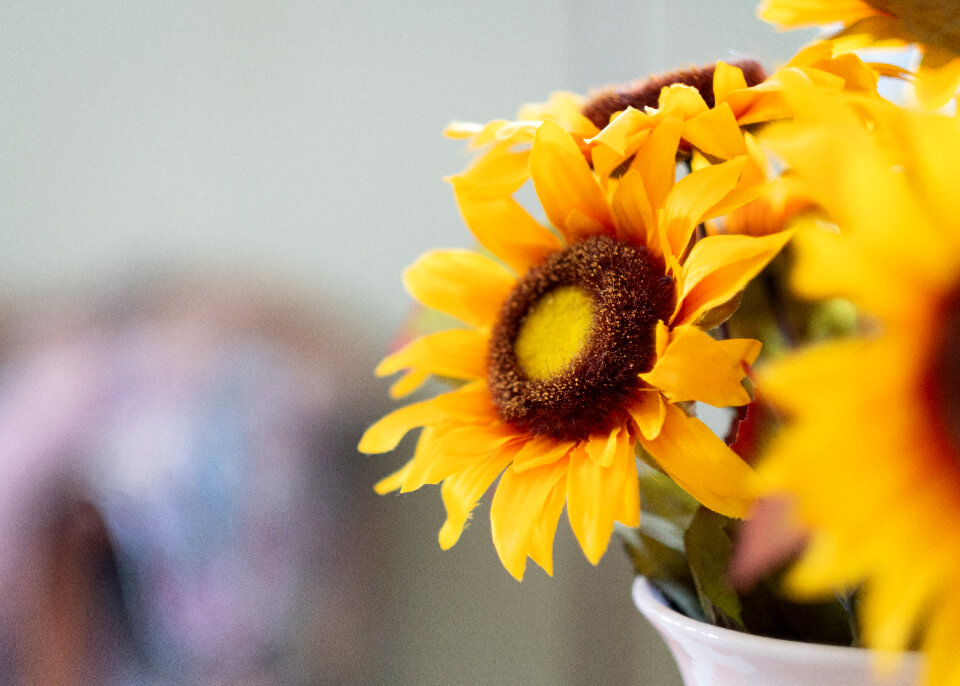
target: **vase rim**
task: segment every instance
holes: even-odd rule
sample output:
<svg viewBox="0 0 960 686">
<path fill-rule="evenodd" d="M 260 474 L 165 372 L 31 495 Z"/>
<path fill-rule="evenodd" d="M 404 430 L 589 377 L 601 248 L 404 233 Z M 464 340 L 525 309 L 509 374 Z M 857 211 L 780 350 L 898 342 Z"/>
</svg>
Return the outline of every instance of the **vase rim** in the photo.
<svg viewBox="0 0 960 686">
<path fill-rule="evenodd" d="M 757 635 L 716 626 L 686 616 L 670 608 L 662 597 L 643 576 L 638 576 L 633 582 L 632 597 L 637 607 L 646 618 L 656 625 L 672 627 L 673 631 L 696 637 L 699 641 L 718 645 L 736 645 L 739 650 L 747 653 L 768 654 L 772 651 L 785 651 L 798 658 L 815 658 L 822 662 L 833 663 L 871 662 L 888 658 L 898 663 L 905 662 L 904 667 L 917 668 L 922 657 L 916 652 L 886 652 L 857 647 L 812 643 Z"/>
</svg>

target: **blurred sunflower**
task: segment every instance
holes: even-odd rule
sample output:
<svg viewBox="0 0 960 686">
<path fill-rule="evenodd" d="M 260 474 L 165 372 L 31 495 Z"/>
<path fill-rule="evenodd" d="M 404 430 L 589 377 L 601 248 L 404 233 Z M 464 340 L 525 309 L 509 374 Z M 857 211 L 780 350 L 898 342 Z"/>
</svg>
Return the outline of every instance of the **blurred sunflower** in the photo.
<svg viewBox="0 0 960 686">
<path fill-rule="evenodd" d="M 907 112 L 888 104 L 830 97 L 797 84 L 791 97 L 804 118 L 804 127 L 788 126 L 774 140 L 808 193 L 838 225 L 838 234 L 816 226 L 797 234 L 793 244 L 799 256 L 794 282 L 799 293 L 813 298 L 844 297 L 858 305 L 867 321 L 861 335 L 786 356 L 761 374 L 761 388 L 791 419 L 760 468 L 775 492 L 796 496 L 801 523 L 811 530 L 811 543 L 790 581 L 801 593 L 820 594 L 863 584 L 861 612 L 865 642 L 876 649 L 907 649 L 919 635 L 929 659 L 929 684 L 960 685 L 960 665 L 956 651 L 956 628 L 960 623 L 960 595 L 955 592 L 960 573 L 960 539 L 952 533 L 960 524 L 960 309 L 960 207 L 954 181 L 960 173 L 960 131 L 955 118 Z"/>
<path fill-rule="evenodd" d="M 788 240 L 786 233 L 766 237 L 722 236 L 693 241 L 701 221 L 757 195 L 740 186 L 745 154 L 674 180 L 684 118 L 662 115 L 639 144 L 628 167 L 615 177 L 598 178 L 584 155 L 580 138 L 554 119 L 537 123 L 523 165 L 499 168 L 480 192 L 459 197 L 461 210 L 474 233 L 503 263 L 466 250 L 437 250 L 424 255 L 404 273 L 407 290 L 423 305 L 451 314 L 469 326 L 423 336 L 382 361 L 376 372 L 381 375 L 407 371 L 393 388 L 394 396 L 406 395 L 432 374 L 465 381 L 459 389 L 395 410 L 368 429 L 358 448 L 376 454 L 392 450 L 409 430 L 423 426 L 412 460 L 375 487 L 381 493 L 439 483 L 448 516 L 438 536 L 444 550 L 457 542 L 477 501 L 499 476 L 490 511 L 492 536 L 502 563 L 513 576 L 521 580 L 528 556 L 551 574 L 553 537 L 565 503 L 572 529 L 588 559 L 595 564 L 605 552 L 616 521 L 636 527 L 640 513 L 635 452 L 639 443 L 664 471 L 703 504 L 729 516 L 743 516 L 756 489 L 752 470 L 701 422 L 684 411 L 692 400 L 723 406 L 745 405 L 750 397 L 740 382 L 760 349 L 753 340 L 716 340 L 704 332 L 729 313 L 740 291 Z M 552 228 L 540 224 L 510 195 L 529 177 Z"/>
<path fill-rule="evenodd" d="M 954 2 L 926 0 L 765 0 L 757 12 L 762 19 L 785 28 L 841 23 L 844 27 L 831 38 L 841 41 L 846 49 L 874 47 L 916 45 L 922 56 L 916 75 L 916 92 L 921 103 L 930 108 L 940 107 L 952 98 L 960 85 L 960 22 Z"/>
</svg>

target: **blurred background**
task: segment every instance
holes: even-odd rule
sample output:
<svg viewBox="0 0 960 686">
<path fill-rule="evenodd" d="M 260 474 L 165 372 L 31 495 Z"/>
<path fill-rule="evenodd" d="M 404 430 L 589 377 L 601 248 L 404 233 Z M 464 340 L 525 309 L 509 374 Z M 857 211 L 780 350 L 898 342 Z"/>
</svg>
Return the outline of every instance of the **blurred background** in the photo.
<svg viewBox="0 0 960 686">
<path fill-rule="evenodd" d="M 779 34 L 754 17 L 756 1 L 635 0 L 427 1 L 170 0 L 165 2 L 3 0 L 0 11 L 0 682 L 48 684 L 679 684 L 670 656 L 629 601 L 632 572 L 615 544 L 597 569 L 584 559 L 564 522 L 559 529 L 553 580 L 533 565 L 519 585 L 499 566 L 481 504 L 472 527 L 453 550 L 442 554 L 435 539 L 444 514 L 438 490 L 378 498 L 371 485 L 406 461 L 411 444 L 389 456 L 363 457 L 354 448 L 364 427 L 389 409 L 385 382 L 371 372 L 411 313 L 399 272 L 428 247 L 471 245 L 442 176 L 458 171 L 468 159 L 461 145 L 440 136 L 448 121 L 511 117 L 520 104 L 562 89 L 580 91 L 695 64 L 748 54 L 775 68 L 811 37 L 810 33 Z"/>
</svg>

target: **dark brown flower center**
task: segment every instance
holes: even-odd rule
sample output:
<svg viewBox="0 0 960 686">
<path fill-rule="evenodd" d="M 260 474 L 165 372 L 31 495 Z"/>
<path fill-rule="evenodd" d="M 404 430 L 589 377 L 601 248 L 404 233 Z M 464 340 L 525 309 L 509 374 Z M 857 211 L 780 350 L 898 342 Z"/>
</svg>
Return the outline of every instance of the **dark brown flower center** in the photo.
<svg viewBox="0 0 960 686">
<path fill-rule="evenodd" d="M 946 300 L 940 312 L 939 325 L 939 339 L 936 345 L 929 377 L 930 401 L 932 410 L 941 430 L 943 436 L 950 445 L 955 456 L 960 456 L 960 288 Z"/>
<path fill-rule="evenodd" d="M 678 84 L 686 85 L 697 89 L 709 108 L 714 107 L 713 79 L 717 64 L 713 64 L 650 77 L 627 85 L 606 88 L 593 95 L 582 109 L 582 114 L 601 130 L 608 124 L 612 115 L 629 107 L 642 110 L 646 107 L 656 108 L 659 104 L 660 91 L 665 87 Z M 742 71 L 748 88 L 765 81 L 766 74 L 761 64 L 757 60 L 745 59 L 730 63 Z"/>
<path fill-rule="evenodd" d="M 625 418 L 625 408 L 640 386 L 638 374 L 650 370 L 655 360 L 655 327 L 658 320 L 667 320 L 674 309 L 676 294 L 672 277 L 665 275 L 664 263 L 644 249 L 605 237 L 593 237 L 556 253 L 520 281 L 504 304 L 490 341 L 489 385 L 501 417 L 523 431 L 566 439 L 581 439 L 598 430 L 608 430 Z M 570 326 L 563 326 L 564 307 L 569 309 Z"/>
</svg>

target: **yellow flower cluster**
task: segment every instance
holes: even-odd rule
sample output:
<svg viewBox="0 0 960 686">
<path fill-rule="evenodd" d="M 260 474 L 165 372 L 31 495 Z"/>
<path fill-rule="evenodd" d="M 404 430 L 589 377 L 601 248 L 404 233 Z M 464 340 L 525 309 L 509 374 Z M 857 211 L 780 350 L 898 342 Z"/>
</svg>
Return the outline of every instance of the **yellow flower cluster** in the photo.
<svg viewBox="0 0 960 686">
<path fill-rule="evenodd" d="M 699 501 L 720 513 L 742 518 L 756 493 L 753 470 L 688 409 L 695 400 L 722 407 L 748 404 L 750 397 L 740 382 L 761 348 L 754 340 L 717 340 L 705 332 L 730 315 L 743 288 L 789 240 L 789 233 L 699 236 L 697 226 L 756 200 L 768 188 L 766 162 L 748 126 L 788 116 L 779 77 L 749 87 L 741 69 L 720 62 L 713 70 L 710 107 L 698 89 L 681 83 L 664 87 L 655 107 L 624 109 L 600 129 L 583 114 L 585 100 L 562 92 L 543 105 L 526 107 L 518 120 L 451 126 L 447 134 L 468 139 L 480 155 L 464 172 L 450 179 L 464 221 L 492 258 L 475 251 L 438 250 L 427 253 L 405 272 L 405 286 L 420 303 L 458 318 L 465 326 L 423 336 L 383 360 L 377 374 L 405 373 L 392 389 L 396 397 L 408 395 L 431 375 L 461 380 L 460 388 L 398 409 L 370 427 L 360 443 L 362 452 L 391 451 L 409 430 L 423 427 L 412 460 L 376 487 L 382 493 L 440 483 L 448 517 L 439 534 L 444 549 L 456 544 L 478 500 L 497 479 L 490 515 L 494 544 L 506 569 L 519 580 L 529 556 L 550 574 L 554 533 L 563 508 L 587 558 L 596 564 L 606 549 L 616 521 L 636 527 L 639 517 L 636 447 Z M 786 71 L 830 91 L 873 86 L 877 77 L 860 62 L 816 51 L 804 55 Z M 516 192 L 530 180 L 548 223 L 539 222 L 516 198 Z M 677 180 L 677 159 L 687 160 L 693 171 Z"/>
<path fill-rule="evenodd" d="M 785 27 L 840 21 L 840 32 L 805 49 L 768 79 L 757 64 L 718 64 L 584 97 L 565 92 L 521 110 L 516 120 L 451 124 L 446 135 L 468 141 L 476 156 L 464 171 L 449 178 L 460 213 L 482 250 L 433 250 L 404 273 L 405 287 L 420 304 L 459 320 L 460 326 L 419 337 L 380 362 L 377 375 L 402 374 L 390 393 L 405 398 L 434 375 L 453 383 L 454 389 L 398 408 L 368 428 L 359 445 L 364 453 L 388 453 L 413 429 L 421 431 L 411 460 L 375 486 L 381 494 L 439 484 L 447 515 L 438 537 L 444 550 L 456 544 L 480 499 L 492 488 L 490 523 L 493 542 L 506 571 L 521 580 L 529 557 L 550 575 L 554 535 L 563 510 L 586 557 L 596 564 L 607 549 L 616 522 L 635 528 L 641 519 L 637 459 L 645 460 L 706 507 L 729 517 L 744 518 L 760 494 L 790 496 L 810 541 L 789 580 L 797 593 L 814 595 L 863 586 L 861 617 L 868 646 L 894 650 L 909 648 L 919 635 L 929 659 L 929 684 L 960 685 L 954 628 L 960 621 L 960 597 L 951 587 L 960 574 L 960 539 L 948 533 L 960 516 L 960 203 L 953 185 L 960 172 L 960 125 L 954 116 L 912 112 L 877 96 L 878 76 L 915 77 L 889 65 L 868 65 L 849 50 L 869 44 L 915 45 L 923 54 L 915 81 L 923 105 L 936 108 L 951 99 L 960 83 L 960 19 L 949 4 L 880 0 L 765 0 L 760 15 Z M 694 414 L 695 402 L 731 408 L 752 402 L 743 382 L 760 353 L 760 341 L 709 333 L 735 313 L 744 290 L 793 237 L 793 291 L 807 299 L 845 298 L 858 308 L 861 326 L 856 336 L 791 353 L 760 368 L 757 387 L 787 420 L 755 471 Z M 519 198 L 529 183 L 539 203 L 532 211 Z"/>
<path fill-rule="evenodd" d="M 791 169 L 791 188 L 821 209 L 818 219 L 809 218 L 792 243 L 798 259 L 793 276 L 793 289 L 811 299 L 846 297 L 858 307 L 862 322 L 860 334 L 783 357 L 763 370 L 759 383 L 764 392 L 790 419 L 760 466 L 768 492 L 789 497 L 798 504 L 799 521 L 811 540 L 789 580 L 795 591 L 809 596 L 862 587 L 860 617 L 867 646 L 900 651 L 921 644 L 928 661 L 926 683 L 947 686 L 960 684 L 955 628 L 960 620 L 960 598 L 953 587 L 960 574 L 960 544 L 950 531 L 960 520 L 960 361 L 955 348 L 960 335 L 960 207 L 953 185 L 960 166 L 960 122 L 954 117 L 917 112 L 873 98 L 823 92 L 798 79 L 788 79 L 782 92 L 795 118 L 767 138 Z M 760 8 L 761 17 L 786 27 L 840 22 L 836 49 L 912 45 L 922 56 L 914 81 L 921 105 L 934 109 L 953 99 L 960 84 L 960 15 L 954 3 L 886 0 L 767 0 Z M 882 74 L 905 76 L 887 65 L 876 65 Z"/>
<path fill-rule="evenodd" d="M 864 584 L 862 616 L 866 643 L 873 647 L 897 651 L 909 647 L 919 629 L 930 659 L 930 684 L 960 684 L 954 629 L 960 619 L 960 598 L 953 587 L 960 574 L 960 541 L 949 532 L 960 520 L 960 360 L 955 349 L 960 331 L 960 208 L 952 181 L 960 170 L 960 129 L 955 118 L 909 112 L 885 102 L 829 97 L 798 82 L 788 90 L 799 120 L 775 134 L 771 141 L 792 167 L 804 191 L 837 223 L 835 232 L 816 224 L 800 230 L 793 244 L 799 256 L 793 286 L 810 298 L 847 297 L 859 307 L 867 321 L 860 335 L 787 356 L 766 368 L 761 378 L 763 392 L 793 420 L 775 443 L 761 469 L 772 492 L 791 494 L 798 499 L 802 523 L 811 531 L 812 541 L 791 579 L 795 589 L 810 595 Z"/>
<path fill-rule="evenodd" d="M 922 57 L 915 76 L 917 97 L 926 108 L 938 108 L 954 97 L 960 82 L 960 16 L 953 2 L 941 0 L 764 0 L 759 11 L 761 17 L 784 28 L 840 23 L 843 28 L 832 36 L 844 50 L 872 47 L 892 47 L 915 46 Z M 887 72 L 891 74 L 903 74 L 891 67 Z"/>
</svg>

